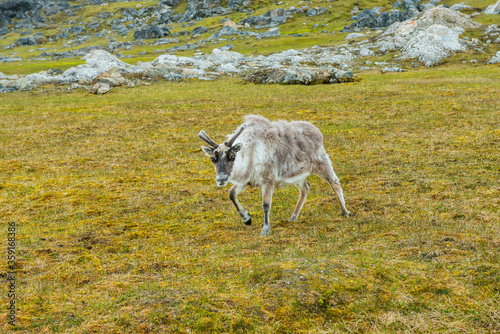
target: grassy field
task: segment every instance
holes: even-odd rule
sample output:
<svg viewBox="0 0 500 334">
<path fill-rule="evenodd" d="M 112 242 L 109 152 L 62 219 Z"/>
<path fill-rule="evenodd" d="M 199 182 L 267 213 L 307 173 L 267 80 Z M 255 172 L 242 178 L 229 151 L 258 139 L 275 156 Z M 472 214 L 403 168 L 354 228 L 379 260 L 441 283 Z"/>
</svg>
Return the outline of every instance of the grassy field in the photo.
<svg viewBox="0 0 500 334">
<path fill-rule="evenodd" d="M 210 82 L 157 83 L 132 89 L 116 89 L 104 96 L 47 86 L 32 92 L 0 94 L 0 212 L 2 247 L 6 245 L 8 222 L 17 222 L 17 327 L 6 325 L 7 289 L 7 255 L 1 258 L 0 329 L 26 333 L 185 333 L 189 332 L 280 333 L 499 333 L 500 327 L 500 66 L 452 66 L 394 74 L 364 73 L 360 83 L 316 86 L 256 86 L 233 78 Z M 325 147 L 342 182 L 348 209 L 357 215 L 344 219 L 326 181 L 311 176 L 311 192 L 298 222 L 288 222 L 299 194 L 296 188 L 283 188 L 275 192 L 271 217 L 273 232 L 268 238 L 259 237 L 263 222 L 260 188 L 248 189 L 239 200 L 254 216 L 252 227 L 242 224 L 224 189 L 216 188 L 213 167 L 201 151 L 197 134 L 202 128 L 219 142 L 242 122 L 244 114 L 258 113 L 271 119 L 308 120 L 324 133 Z"/>
</svg>

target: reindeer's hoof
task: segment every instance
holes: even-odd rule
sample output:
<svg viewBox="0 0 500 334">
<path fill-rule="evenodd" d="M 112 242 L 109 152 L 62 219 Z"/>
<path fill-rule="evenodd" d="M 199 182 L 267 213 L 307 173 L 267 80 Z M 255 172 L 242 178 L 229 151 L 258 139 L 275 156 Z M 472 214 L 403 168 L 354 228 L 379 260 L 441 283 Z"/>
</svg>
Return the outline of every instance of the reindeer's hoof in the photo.
<svg viewBox="0 0 500 334">
<path fill-rule="evenodd" d="M 342 214 L 342 216 L 347 217 L 352 216 L 350 215 L 354 215 L 350 213 L 352 212 L 347 211 L 343 211 Z"/>
<path fill-rule="evenodd" d="M 244 224 L 250 226 L 252 222 L 250 217 L 248 220 L 244 221 Z"/>
<path fill-rule="evenodd" d="M 271 233 L 271 229 L 269 228 L 267 229 L 263 228 L 263 230 L 261 232 L 261 236 L 264 237 L 265 237 Z"/>
<path fill-rule="evenodd" d="M 294 213 L 289 219 L 288 221 L 292 222 L 293 221 L 297 221 L 297 217 Z"/>
</svg>

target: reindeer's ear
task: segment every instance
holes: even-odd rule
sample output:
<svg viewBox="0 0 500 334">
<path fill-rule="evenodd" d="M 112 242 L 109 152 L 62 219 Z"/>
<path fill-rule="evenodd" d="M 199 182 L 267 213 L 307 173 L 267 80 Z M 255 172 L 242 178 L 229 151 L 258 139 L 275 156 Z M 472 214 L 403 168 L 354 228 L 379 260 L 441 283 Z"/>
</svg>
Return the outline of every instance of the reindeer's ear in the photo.
<svg viewBox="0 0 500 334">
<path fill-rule="evenodd" d="M 211 157 L 214 151 L 214 148 L 213 147 L 205 146 L 201 146 L 202 149 L 206 156 Z"/>
<path fill-rule="evenodd" d="M 231 148 L 233 151 L 235 153 L 241 150 L 243 146 L 243 144 L 242 143 L 238 143 L 234 145 Z"/>
</svg>

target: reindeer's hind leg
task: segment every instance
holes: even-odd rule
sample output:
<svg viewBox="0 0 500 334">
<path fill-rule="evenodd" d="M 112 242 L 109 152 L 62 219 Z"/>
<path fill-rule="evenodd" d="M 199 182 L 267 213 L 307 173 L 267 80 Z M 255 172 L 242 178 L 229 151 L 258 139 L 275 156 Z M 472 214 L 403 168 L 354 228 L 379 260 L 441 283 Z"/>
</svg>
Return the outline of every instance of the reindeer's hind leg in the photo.
<svg viewBox="0 0 500 334">
<path fill-rule="evenodd" d="M 246 225 L 251 225 L 251 217 L 248 212 L 247 210 L 243 209 L 238 200 L 237 195 L 243 191 L 246 187 L 247 186 L 235 185 L 230 189 L 229 194 L 229 196 L 232 201 L 236 207 L 239 214 L 243 221 Z"/>
<path fill-rule="evenodd" d="M 335 173 L 332 166 L 331 167 L 331 162 L 329 158 L 325 153 L 324 159 L 318 163 L 314 172 L 316 174 L 328 182 L 331 187 L 335 193 L 338 199 L 342 211 L 342 215 L 349 216 L 350 212 L 346 208 L 342 190 L 339 179 Z"/>
<path fill-rule="evenodd" d="M 262 189 L 263 201 L 264 221 L 264 225 L 260 235 L 264 236 L 268 235 L 271 231 L 270 220 L 270 213 L 272 201 L 272 197 L 274 190 L 274 184 L 263 184 Z"/>
<path fill-rule="evenodd" d="M 299 189 L 300 193 L 298 201 L 295 209 L 292 215 L 289 220 L 290 221 L 296 221 L 298 218 L 301 210 L 306 200 L 307 196 L 310 186 L 308 182 L 304 179 L 301 183 L 296 184 L 296 185 Z"/>
</svg>

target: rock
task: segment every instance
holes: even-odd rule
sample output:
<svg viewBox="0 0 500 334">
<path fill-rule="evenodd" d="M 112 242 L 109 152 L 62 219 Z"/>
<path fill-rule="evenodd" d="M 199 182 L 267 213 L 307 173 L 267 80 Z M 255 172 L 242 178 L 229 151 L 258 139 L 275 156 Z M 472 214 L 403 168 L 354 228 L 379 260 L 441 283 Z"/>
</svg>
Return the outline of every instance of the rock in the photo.
<svg viewBox="0 0 500 334">
<path fill-rule="evenodd" d="M 118 68 L 124 73 L 138 73 L 144 70 L 144 68 L 137 67 L 123 62 L 116 57 L 103 50 L 94 50 L 85 56 L 86 62 L 84 65 L 79 65 L 76 67 L 71 68 L 65 71 L 62 75 L 66 81 L 74 82 L 78 82 L 83 84 L 87 84 L 103 73 L 113 68 Z"/>
<path fill-rule="evenodd" d="M 221 51 L 220 49 L 216 48 L 214 49 L 213 49 L 211 54 L 208 56 L 207 60 L 215 64 L 233 63 L 234 62 L 239 60 L 243 58 L 243 55 L 239 53 L 232 51 Z"/>
<path fill-rule="evenodd" d="M 179 43 L 179 40 L 178 40 L 174 38 L 163 38 L 155 40 L 153 44 L 156 45 L 163 45 L 168 44 Z"/>
<path fill-rule="evenodd" d="M 455 51 L 464 50 L 465 48 L 460 41 L 458 32 L 447 27 L 437 24 L 435 24 L 422 31 L 415 34 L 411 41 L 402 48 L 405 58 L 416 58 L 427 66 L 431 66 L 438 63 L 442 59 L 448 57 L 451 51 Z"/>
<path fill-rule="evenodd" d="M 500 51 L 498 51 L 495 56 L 493 56 L 491 60 L 487 63 L 490 64 L 500 63 Z"/>
<path fill-rule="evenodd" d="M 360 13 L 360 11 L 358 7 L 356 6 L 354 6 L 350 12 L 350 15 L 356 15 Z"/>
<path fill-rule="evenodd" d="M 473 10 L 473 7 L 463 4 L 465 3 L 461 3 L 459 4 L 455 4 L 450 7 L 451 10 L 455 10 L 459 11 L 464 10 Z"/>
<path fill-rule="evenodd" d="M 237 24 L 233 21 L 228 19 L 224 22 L 224 26 L 227 26 L 238 29 L 242 27 L 242 26 Z"/>
<path fill-rule="evenodd" d="M 217 39 L 221 36 L 237 35 L 241 32 L 236 28 L 228 26 L 224 26 L 216 33 L 212 35 L 207 39 L 210 40 Z"/>
<path fill-rule="evenodd" d="M 295 67 L 290 67 L 286 68 L 267 68 L 258 70 L 247 78 L 248 81 L 258 84 L 305 84 L 303 85 L 319 84 L 336 83 L 358 81 L 359 79 L 353 76 L 352 72 L 346 72 L 335 69 L 299 68 Z"/>
<path fill-rule="evenodd" d="M 91 86 L 90 91 L 91 93 L 99 95 L 105 94 L 111 90 L 111 88 L 108 84 L 102 83 L 99 82 Z"/>
<path fill-rule="evenodd" d="M 191 35 L 200 35 L 208 32 L 208 28 L 207 28 L 203 26 L 200 26 L 192 30 Z"/>
<path fill-rule="evenodd" d="M 126 85 L 129 83 L 129 80 L 125 78 L 121 75 L 122 73 L 119 68 L 113 68 L 108 71 L 103 73 L 96 78 L 96 81 L 102 83 L 109 85 L 110 87 L 114 87 Z"/>
<path fill-rule="evenodd" d="M 155 39 L 163 37 L 169 34 L 170 32 L 167 27 L 167 33 L 163 30 L 156 26 L 148 26 L 147 28 L 143 29 L 136 30 L 134 33 L 134 39 Z"/>
<path fill-rule="evenodd" d="M 28 37 L 19 38 L 16 43 L 16 44 L 20 46 L 27 45 L 36 45 L 37 43 L 34 37 L 32 36 Z"/>
<path fill-rule="evenodd" d="M 69 29 L 69 33 L 75 34 L 76 35 L 80 34 L 84 32 L 84 28 L 79 26 L 73 26 Z"/>
<path fill-rule="evenodd" d="M 228 0 L 228 8 L 234 9 L 238 9 L 236 8 L 243 6 L 243 0 Z"/>
<path fill-rule="evenodd" d="M 256 39 L 268 38 L 273 37 L 278 37 L 280 36 L 280 32 L 279 28 L 275 27 L 274 28 L 270 28 L 267 32 L 262 33 L 256 36 Z"/>
<path fill-rule="evenodd" d="M 230 44 L 228 44 L 220 48 L 221 51 L 228 51 L 236 48 L 232 45 Z"/>
<path fill-rule="evenodd" d="M 403 51 L 402 58 L 416 58 L 422 62 L 427 66 L 431 66 L 438 63 L 452 52 L 465 49 L 465 44 L 458 36 L 463 33 L 465 28 L 477 28 L 481 25 L 469 19 L 469 16 L 447 8 L 437 7 L 433 7 L 423 12 L 414 19 L 395 23 L 379 36 L 375 46 L 380 48 L 380 52 L 386 52 L 390 50 L 399 49 Z"/>
<path fill-rule="evenodd" d="M 23 91 L 28 90 L 31 88 L 29 84 L 29 81 L 25 78 L 21 78 L 16 80 L 15 80 L 12 86 L 14 88 L 19 91 Z"/>
<path fill-rule="evenodd" d="M 362 33 L 351 33 L 349 34 L 345 37 L 346 41 L 348 39 L 354 39 L 362 37 L 365 37 L 366 35 Z"/>
<path fill-rule="evenodd" d="M 240 70 L 236 68 L 233 64 L 221 64 L 221 65 L 217 67 L 216 71 L 224 73 L 239 73 L 240 71 Z"/>
<path fill-rule="evenodd" d="M 96 15 L 97 18 L 104 20 L 109 18 L 113 15 L 111 13 L 106 11 L 107 12 L 102 12 Z"/>
<path fill-rule="evenodd" d="M 394 72 L 406 72 L 407 70 L 397 67 L 386 67 L 381 70 L 381 73 Z"/>
<path fill-rule="evenodd" d="M 4 27 L 0 27 L 0 36 L 4 35 L 8 33 L 9 33 L 9 28 L 6 26 L 2 26 Z"/>
<path fill-rule="evenodd" d="M 177 5 L 178 1 L 176 0 L 159 0 L 158 2 L 159 6 L 166 6 L 164 5 L 171 7 L 173 7 Z"/>
<path fill-rule="evenodd" d="M 498 0 L 495 4 L 488 6 L 483 12 L 483 14 L 494 15 L 500 14 L 500 0 Z"/>
<path fill-rule="evenodd" d="M 374 56 L 375 54 L 376 53 L 371 50 L 365 47 L 364 47 L 362 48 L 361 48 L 359 52 L 359 56 L 363 57 L 370 56 Z"/>
<path fill-rule="evenodd" d="M 326 13 L 328 9 L 324 7 L 313 7 L 306 12 L 306 16 L 310 17 L 313 16 L 320 15 Z"/>
<path fill-rule="evenodd" d="M 271 10 L 260 16 L 251 16 L 244 19 L 240 22 L 241 26 L 247 24 L 259 28 L 274 27 L 280 24 L 286 23 L 286 16 L 285 18 L 286 13 L 283 8 L 279 8 Z"/>
</svg>

